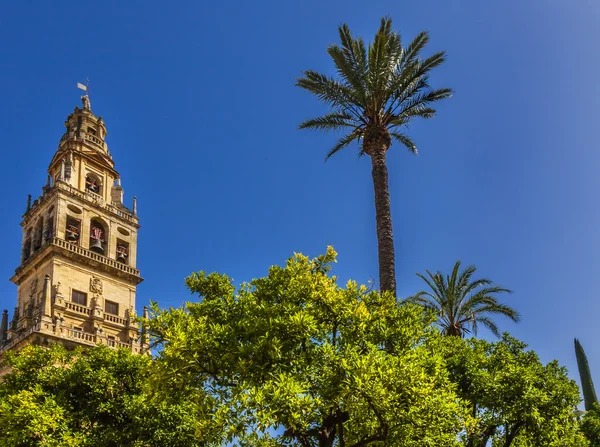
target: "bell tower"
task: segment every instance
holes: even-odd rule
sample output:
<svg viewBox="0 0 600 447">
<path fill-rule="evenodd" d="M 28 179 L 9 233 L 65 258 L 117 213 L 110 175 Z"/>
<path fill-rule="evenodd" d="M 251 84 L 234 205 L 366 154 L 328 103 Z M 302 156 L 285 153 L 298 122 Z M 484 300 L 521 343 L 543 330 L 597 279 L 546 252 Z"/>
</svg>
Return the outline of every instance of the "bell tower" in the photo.
<svg viewBox="0 0 600 447">
<path fill-rule="evenodd" d="M 89 98 L 86 94 L 82 99 L 82 107 L 76 107 L 65 122 L 66 130 L 48 167 L 48 176 L 40 197 L 31 202 L 30 195 L 22 222 L 22 248 L 20 264 L 10 280 L 18 286 L 17 300 L 12 320 L 9 325 L 7 310 L 3 313 L 0 325 L 0 354 L 8 349 L 18 349 L 26 344 L 48 345 L 52 343 L 60 343 L 70 348 L 80 345 L 90 346 L 103 344 L 116 348 L 127 348 L 136 353 L 143 353 L 145 346 L 140 343 L 135 314 L 136 286 L 143 280 L 136 267 L 138 220 L 135 196 L 131 210 L 124 205 L 120 178 L 105 140 L 107 131 L 103 118 L 93 115 Z"/>
</svg>

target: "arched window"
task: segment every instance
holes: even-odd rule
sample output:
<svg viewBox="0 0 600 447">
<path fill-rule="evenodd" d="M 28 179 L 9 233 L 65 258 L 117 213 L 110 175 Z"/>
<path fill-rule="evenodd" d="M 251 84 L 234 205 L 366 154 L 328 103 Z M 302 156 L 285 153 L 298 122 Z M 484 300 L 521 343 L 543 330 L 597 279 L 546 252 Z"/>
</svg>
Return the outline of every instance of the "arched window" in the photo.
<svg viewBox="0 0 600 447">
<path fill-rule="evenodd" d="M 81 229 L 81 222 L 78 220 L 69 216 L 67 218 L 65 232 L 65 239 L 73 243 L 78 244 L 80 239 Z"/>
<path fill-rule="evenodd" d="M 128 264 L 129 252 L 129 246 L 128 242 L 126 242 L 120 239 L 117 239 L 116 256 L 116 260 L 121 263 Z"/>
<path fill-rule="evenodd" d="M 40 217 L 37 222 L 37 223 L 34 236 L 34 250 L 38 250 L 41 246 L 43 241 L 43 229 L 44 221 L 43 217 Z"/>
<path fill-rule="evenodd" d="M 98 253 L 102 254 L 106 254 L 107 252 L 108 233 L 106 231 L 106 227 L 98 218 L 93 218 L 90 223 L 90 236 L 89 245 L 90 249 Z"/>
<path fill-rule="evenodd" d="M 45 239 L 47 240 L 51 240 L 54 236 L 54 218 L 53 214 L 54 210 L 54 207 L 51 207 L 48 212 L 48 215 L 46 220 L 46 224 Z"/>
<path fill-rule="evenodd" d="M 86 177 L 85 186 L 86 191 L 89 191 L 96 194 L 102 194 L 102 182 L 100 177 L 93 173 L 88 173 Z"/>
<path fill-rule="evenodd" d="M 30 256 L 31 252 L 32 234 L 32 229 L 29 229 L 26 234 L 26 236 L 23 245 L 23 262 L 27 260 Z"/>
</svg>

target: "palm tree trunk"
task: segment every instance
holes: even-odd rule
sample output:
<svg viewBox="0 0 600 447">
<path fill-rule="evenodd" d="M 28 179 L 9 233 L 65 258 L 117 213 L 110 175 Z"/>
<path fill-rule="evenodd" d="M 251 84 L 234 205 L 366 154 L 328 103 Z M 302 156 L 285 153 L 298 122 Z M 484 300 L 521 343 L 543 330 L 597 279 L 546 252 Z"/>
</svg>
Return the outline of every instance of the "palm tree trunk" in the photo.
<svg viewBox="0 0 600 447">
<path fill-rule="evenodd" d="M 381 291 L 389 291 L 396 295 L 395 258 L 392 225 L 389 188 L 388 181 L 388 172 L 386 164 L 386 156 L 387 148 L 383 143 L 372 149 L 366 152 L 371 156 L 372 164 L 372 174 L 374 189 L 378 246 L 379 277 L 380 287 Z"/>
</svg>

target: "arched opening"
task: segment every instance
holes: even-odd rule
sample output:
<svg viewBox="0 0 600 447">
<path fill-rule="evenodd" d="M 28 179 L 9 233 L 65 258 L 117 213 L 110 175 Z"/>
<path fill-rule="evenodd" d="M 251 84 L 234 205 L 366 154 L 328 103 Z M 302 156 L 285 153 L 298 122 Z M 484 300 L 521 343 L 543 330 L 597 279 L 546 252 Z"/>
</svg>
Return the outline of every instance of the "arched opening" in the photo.
<svg viewBox="0 0 600 447">
<path fill-rule="evenodd" d="M 90 236 L 89 245 L 90 249 L 98 253 L 103 254 L 107 254 L 107 247 L 108 235 L 106 231 L 105 226 L 99 219 L 93 218 L 90 223 Z"/>
<path fill-rule="evenodd" d="M 23 262 L 27 260 L 30 256 L 31 254 L 32 234 L 32 229 L 29 229 L 26 234 L 26 236 L 23 245 Z"/>
<path fill-rule="evenodd" d="M 54 235 L 54 207 L 51 207 L 49 211 L 48 210 L 48 215 L 46 220 L 46 224 L 45 239 L 49 240 L 53 239 Z"/>
<path fill-rule="evenodd" d="M 124 264 L 128 264 L 129 250 L 129 246 L 128 242 L 126 242 L 120 239 L 117 239 L 116 256 L 116 260 Z"/>
<path fill-rule="evenodd" d="M 92 192 L 92 193 L 100 195 L 102 190 L 102 182 L 100 177 L 93 173 L 88 173 L 86 176 L 85 187 L 86 191 Z"/>
<path fill-rule="evenodd" d="M 43 241 L 43 229 L 44 221 L 43 217 L 40 217 L 37 222 L 35 231 L 34 236 L 34 250 L 38 250 L 41 246 Z"/>
<path fill-rule="evenodd" d="M 67 217 L 65 232 L 65 239 L 73 243 L 78 244 L 80 239 L 81 229 L 81 221 L 74 218 L 70 216 Z"/>
</svg>

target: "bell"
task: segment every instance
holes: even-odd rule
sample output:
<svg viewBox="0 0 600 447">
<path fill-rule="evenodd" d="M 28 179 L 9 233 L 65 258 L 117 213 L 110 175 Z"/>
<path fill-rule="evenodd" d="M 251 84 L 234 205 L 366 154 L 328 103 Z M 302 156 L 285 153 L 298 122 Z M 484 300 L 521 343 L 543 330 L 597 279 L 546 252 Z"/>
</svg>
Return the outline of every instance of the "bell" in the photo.
<svg viewBox="0 0 600 447">
<path fill-rule="evenodd" d="M 126 260 L 125 254 L 123 252 L 119 252 L 117 256 L 117 260 L 124 263 Z"/>
<path fill-rule="evenodd" d="M 102 245 L 102 243 L 100 239 L 95 239 L 94 242 L 90 248 L 90 249 L 99 253 L 104 253 L 104 249 Z"/>
<path fill-rule="evenodd" d="M 75 233 L 73 232 L 67 232 L 67 240 L 77 240 L 77 237 Z"/>
</svg>

